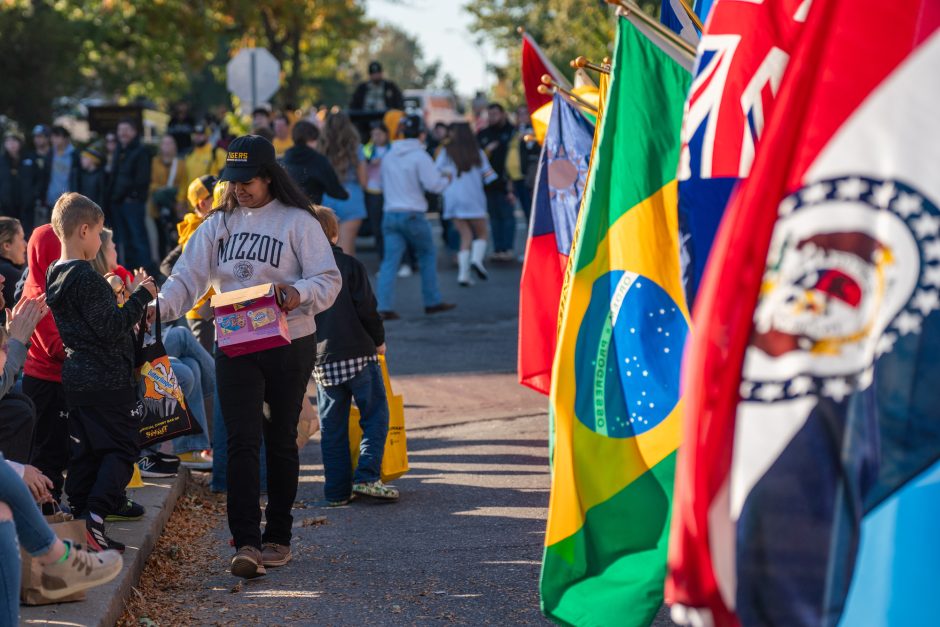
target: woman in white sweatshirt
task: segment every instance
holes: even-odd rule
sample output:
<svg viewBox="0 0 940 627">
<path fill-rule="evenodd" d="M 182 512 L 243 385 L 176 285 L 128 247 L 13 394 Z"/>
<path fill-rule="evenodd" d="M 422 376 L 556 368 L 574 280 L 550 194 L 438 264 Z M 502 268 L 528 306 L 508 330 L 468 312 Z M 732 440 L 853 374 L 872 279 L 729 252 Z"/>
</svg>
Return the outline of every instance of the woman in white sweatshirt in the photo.
<svg viewBox="0 0 940 627">
<path fill-rule="evenodd" d="M 281 566 L 290 561 L 291 509 L 296 495 L 299 466 L 295 429 L 316 354 L 315 315 L 331 306 L 342 284 L 330 246 L 305 196 L 277 161 L 273 145 L 262 137 L 251 135 L 237 138 L 231 143 L 220 180 L 229 182 L 222 199 L 193 234 L 159 296 L 161 318 L 175 321 L 212 287 L 218 293 L 274 282 L 282 296 L 282 307 L 286 312 L 292 344 L 235 357 L 216 352 L 217 387 L 228 434 L 228 521 L 237 551 L 232 561 L 232 574 L 247 579 L 265 574 L 265 566 Z M 268 499 L 265 531 L 261 533 L 259 453 L 263 433 L 267 454 Z M 263 403 L 270 406 L 270 420 L 263 419 Z"/>
<path fill-rule="evenodd" d="M 458 255 L 458 284 L 468 287 L 471 283 L 471 269 L 481 279 L 487 279 L 488 275 L 483 263 L 487 245 L 487 206 L 484 185 L 498 179 L 484 152 L 480 148 L 468 123 L 455 123 L 449 130 L 448 142 L 437 158 L 436 165 L 441 172 L 450 175 L 451 181 L 443 193 L 444 201 L 443 218 L 452 220 L 460 236 L 460 249 Z"/>
</svg>

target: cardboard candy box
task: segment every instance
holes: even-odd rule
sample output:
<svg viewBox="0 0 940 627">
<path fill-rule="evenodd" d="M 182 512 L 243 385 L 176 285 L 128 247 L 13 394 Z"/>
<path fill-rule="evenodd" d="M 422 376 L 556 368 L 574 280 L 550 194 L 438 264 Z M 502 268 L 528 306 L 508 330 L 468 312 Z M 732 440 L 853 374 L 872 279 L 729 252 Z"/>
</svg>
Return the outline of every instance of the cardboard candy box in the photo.
<svg viewBox="0 0 940 627">
<path fill-rule="evenodd" d="M 227 355 L 231 357 L 247 354 L 290 344 L 290 337 L 287 320 L 287 314 L 279 307 L 275 284 L 267 283 L 258 286 L 212 295 L 211 304 L 215 311 L 215 323 L 218 346 Z"/>
</svg>

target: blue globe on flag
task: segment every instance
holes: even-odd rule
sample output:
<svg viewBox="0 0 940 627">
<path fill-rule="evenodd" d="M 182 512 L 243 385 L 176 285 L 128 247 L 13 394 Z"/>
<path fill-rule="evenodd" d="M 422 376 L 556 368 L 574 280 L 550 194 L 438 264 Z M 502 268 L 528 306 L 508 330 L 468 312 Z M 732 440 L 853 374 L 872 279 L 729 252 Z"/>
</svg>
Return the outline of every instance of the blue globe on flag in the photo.
<svg viewBox="0 0 940 627">
<path fill-rule="evenodd" d="M 669 416 L 679 399 L 678 381 L 683 349 L 688 331 L 688 325 L 679 307 L 664 289 L 650 279 L 635 273 L 616 270 L 607 273 L 594 282 L 589 303 L 580 327 L 575 352 L 576 414 L 580 422 L 598 434 L 614 438 L 634 437 L 654 428 Z"/>
</svg>

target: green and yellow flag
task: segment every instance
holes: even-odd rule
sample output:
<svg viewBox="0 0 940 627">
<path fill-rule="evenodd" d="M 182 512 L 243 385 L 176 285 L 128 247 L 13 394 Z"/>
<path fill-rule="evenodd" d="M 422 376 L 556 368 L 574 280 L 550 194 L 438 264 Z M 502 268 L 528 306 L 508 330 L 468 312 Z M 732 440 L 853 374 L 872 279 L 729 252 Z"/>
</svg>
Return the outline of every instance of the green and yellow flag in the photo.
<svg viewBox="0 0 940 627">
<path fill-rule="evenodd" d="M 551 403 L 555 432 L 551 497 L 541 584 L 542 611 L 557 623 L 575 625 L 649 625 L 662 603 L 675 458 L 680 436 L 679 374 L 682 352 L 689 325 L 679 268 L 676 181 L 683 105 L 692 76 L 621 17 L 608 94 L 599 129 L 599 137 L 571 258 L 552 379 Z"/>
</svg>

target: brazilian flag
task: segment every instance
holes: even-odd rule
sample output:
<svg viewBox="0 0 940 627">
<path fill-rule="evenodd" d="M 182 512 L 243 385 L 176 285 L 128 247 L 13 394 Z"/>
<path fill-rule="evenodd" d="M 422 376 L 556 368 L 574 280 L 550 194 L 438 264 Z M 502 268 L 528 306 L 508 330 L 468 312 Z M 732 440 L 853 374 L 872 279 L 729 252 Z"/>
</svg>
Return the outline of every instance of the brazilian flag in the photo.
<svg viewBox="0 0 940 627">
<path fill-rule="evenodd" d="M 680 275 L 676 183 L 683 104 L 691 81 L 689 73 L 621 17 L 609 89 L 571 258 L 553 371 L 551 409 L 554 416 L 553 473 L 546 542 L 540 587 L 543 613 L 558 623 L 574 625 L 649 625 L 662 603 L 676 452 L 680 439 L 680 363 L 690 324 Z"/>
</svg>

